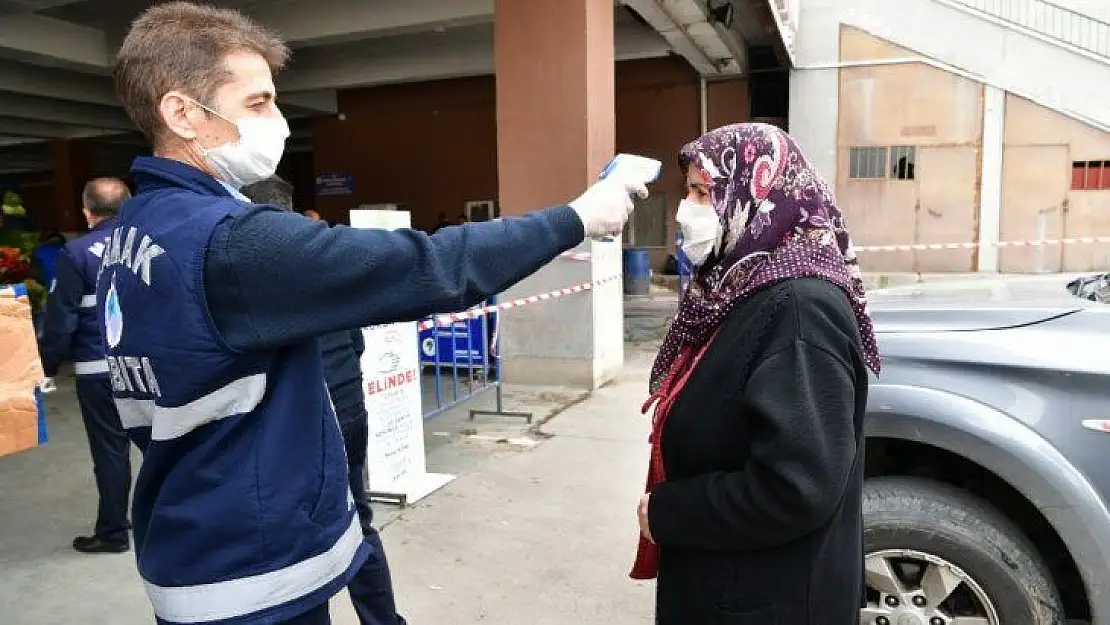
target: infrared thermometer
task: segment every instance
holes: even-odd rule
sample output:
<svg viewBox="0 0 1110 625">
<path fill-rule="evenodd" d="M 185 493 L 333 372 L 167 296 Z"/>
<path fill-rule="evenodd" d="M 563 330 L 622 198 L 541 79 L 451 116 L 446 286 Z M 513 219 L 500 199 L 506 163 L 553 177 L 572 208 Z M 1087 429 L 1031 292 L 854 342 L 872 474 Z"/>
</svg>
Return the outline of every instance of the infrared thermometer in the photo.
<svg viewBox="0 0 1110 625">
<path fill-rule="evenodd" d="M 638 155 L 622 153 L 614 156 L 602 170 L 599 176 L 599 180 L 610 178 L 625 181 L 638 182 L 645 185 L 652 184 L 658 180 L 662 169 L 662 162 L 656 159 Z M 605 242 L 614 242 L 614 237 L 604 237 L 598 240 Z"/>
<path fill-rule="evenodd" d="M 637 182 L 647 185 L 656 182 L 660 175 L 662 167 L 662 161 L 643 156 L 623 153 L 615 155 L 602 170 L 599 176 L 599 180 L 611 177 L 622 180 Z"/>
</svg>

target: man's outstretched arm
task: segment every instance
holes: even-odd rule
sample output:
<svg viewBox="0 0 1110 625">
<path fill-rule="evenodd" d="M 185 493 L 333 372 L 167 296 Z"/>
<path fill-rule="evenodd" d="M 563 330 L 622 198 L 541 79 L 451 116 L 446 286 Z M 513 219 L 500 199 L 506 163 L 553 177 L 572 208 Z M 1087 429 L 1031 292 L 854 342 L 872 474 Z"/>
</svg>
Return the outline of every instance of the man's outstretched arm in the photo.
<svg viewBox="0 0 1110 625">
<path fill-rule="evenodd" d="M 510 287 L 584 239 L 583 219 L 569 206 L 559 206 L 522 216 L 443 229 L 431 236 L 417 230 L 364 230 L 340 226 L 332 228 L 291 213 L 262 209 L 224 223 L 214 232 L 205 265 L 205 290 L 215 325 L 232 348 L 257 351 L 300 342 L 328 332 L 402 320 L 414 320 L 432 313 L 460 311 Z"/>
</svg>

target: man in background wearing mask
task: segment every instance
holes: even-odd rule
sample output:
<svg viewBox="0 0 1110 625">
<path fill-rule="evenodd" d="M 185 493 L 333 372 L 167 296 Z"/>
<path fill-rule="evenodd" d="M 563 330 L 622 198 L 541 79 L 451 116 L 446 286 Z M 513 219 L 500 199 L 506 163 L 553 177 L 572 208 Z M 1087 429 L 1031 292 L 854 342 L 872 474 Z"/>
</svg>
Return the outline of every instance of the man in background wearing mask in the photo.
<svg viewBox="0 0 1110 625">
<path fill-rule="evenodd" d="M 113 400 L 108 368 L 98 323 L 95 291 L 97 273 L 120 207 L 131 195 L 124 181 L 114 178 L 98 178 L 87 183 L 82 194 L 83 213 L 90 231 L 65 245 L 57 258 L 56 276 L 50 287 L 40 347 L 47 390 L 54 387 L 53 381 L 65 360 L 73 359 L 78 402 L 88 441 L 99 502 L 93 535 L 76 537 L 72 543 L 74 549 L 83 553 L 122 553 L 129 550 L 128 502 L 131 484 L 130 444 Z"/>
<path fill-rule="evenodd" d="M 365 541 L 373 548 L 349 586 L 353 602 L 364 621 L 384 623 L 405 621 L 397 613 L 390 572 L 379 534 L 372 524 L 373 516 L 367 489 L 368 414 L 365 407 L 360 360 L 365 348 L 362 329 L 333 331 L 320 337 L 325 382 L 334 407 L 345 447 L 349 484 Z M 276 175 L 244 187 L 240 191 L 253 202 L 277 207 L 287 211 L 294 211 L 293 186 Z M 315 210 L 306 210 L 302 213 L 309 219 L 320 221 L 320 216 Z"/>
<path fill-rule="evenodd" d="M 128 432 L 146 448 L 132 504 L 138 568 L 160 623 L 292 623 L 308 625 L 330 623 L 327 601 L 350 582 L 375 547 L 366 542 L 351 500 L 343 442 L 325 384 L 318 338 L 330 332 L 421 317 L 444 310 L 462 310 L 516 283 L 585 238 L 619 235 L 632 208 L 632 195 L 647 195 L 642 184 L 602 180 L 572 202 L 519 217 L 446 229 L 433 237 L 415 230 L 388 231 L 330 227 L 275 208 L 250 204 L 238 189 L 274 174 L 290 130 L 277 108 L 272 73 L 285 64 L 289 51 L 281 39 L 237 11 L 172 1 L 150 7 L 133 22 L 112 66 L 118 95 L 132 120 L 151 142 L 154 156 L 137 158 L 132 167 L 137 194 L 123 209 L 104 258 L 97 293 L 114 397 Z M 363 624 L 384 625 L 360 612 Z"/>
</svg>

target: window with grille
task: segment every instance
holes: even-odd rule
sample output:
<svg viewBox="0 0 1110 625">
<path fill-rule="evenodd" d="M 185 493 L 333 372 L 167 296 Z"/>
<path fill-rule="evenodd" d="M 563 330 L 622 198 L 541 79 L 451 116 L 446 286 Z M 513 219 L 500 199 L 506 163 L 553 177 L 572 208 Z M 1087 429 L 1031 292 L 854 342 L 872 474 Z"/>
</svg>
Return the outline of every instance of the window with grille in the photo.
<svg viewBox="0 0 1110 625">
<path fill-rule="evenodd" d="M 881 179 L 887 177 L 887 147 L 851 147 L 850 152 L 850 166 L 849 177 L 855 179 Z"/>
<path fill-rule="evenodd" d="M 912 146 L 892 146 L 890 149 L 890 178 L 897 180 L 915 180 L 916 156 L 916 147 Z"/>
<path fill-rule="evenodd" d="M 1110 190 L 1110 161 L 1075 161 L 1073 165 L 1071 189 L 1076 190 Z"/>
</svg>

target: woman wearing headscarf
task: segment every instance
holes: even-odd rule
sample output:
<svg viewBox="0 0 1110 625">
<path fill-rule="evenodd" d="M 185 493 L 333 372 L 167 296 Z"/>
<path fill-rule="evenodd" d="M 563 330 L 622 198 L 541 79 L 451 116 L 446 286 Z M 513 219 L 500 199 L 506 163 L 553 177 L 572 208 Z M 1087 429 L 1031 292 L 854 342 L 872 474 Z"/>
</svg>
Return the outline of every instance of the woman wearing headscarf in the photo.
<svg viewBox="0 0 1110 625">
<path fill-rule="evenodd" d="M 652 370 L 647 410 L 655 406 L 648 483 L 639 508 L 641 539 L 632 578 L 658 578 L 656 608 L 658 625 L 849 625 L 859 622 L 863 575 L 862 521 L 863 425 L 869 369 L 878 372 L 879 360 L 859 269 L 845 225 L 830 189 L 787 134 L 767 124 L 742 124 L 718 128 L 684 147 L 679 158 L 689 189 L 677 212 L 685 252 L 697 267 Z"/>
</svg>

